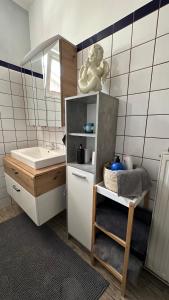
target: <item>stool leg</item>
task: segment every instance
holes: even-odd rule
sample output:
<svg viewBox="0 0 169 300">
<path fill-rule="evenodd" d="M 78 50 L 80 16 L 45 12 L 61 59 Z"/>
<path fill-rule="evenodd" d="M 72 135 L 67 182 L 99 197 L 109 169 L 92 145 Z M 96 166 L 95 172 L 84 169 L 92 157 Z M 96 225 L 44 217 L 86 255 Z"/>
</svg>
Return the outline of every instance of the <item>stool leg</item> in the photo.
<svg viewBox="0 0 169 300">
<path fill-rule="evenodd" d="M 124 296 L 126 291 L 127 274 L 129 259 L 130 252 L 130 248 L 132 232 L 133 225 L 134 209 L 134 205 L 133 207 L 131 203 L 129 206 L 128 217 L 127 229 L 126 238 L 126 244 L 124 256 L 123 271 L 123 277 L 121 285 L 121 292 L 122 296 Z"/>
</svg>

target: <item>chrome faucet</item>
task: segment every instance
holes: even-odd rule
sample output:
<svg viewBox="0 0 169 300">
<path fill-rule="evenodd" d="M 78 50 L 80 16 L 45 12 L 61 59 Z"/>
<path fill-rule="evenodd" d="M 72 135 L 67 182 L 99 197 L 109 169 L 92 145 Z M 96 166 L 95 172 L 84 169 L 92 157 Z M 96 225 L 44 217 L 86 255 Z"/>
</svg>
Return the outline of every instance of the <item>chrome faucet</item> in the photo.
<svg viewBox="0 0 169 300">
<path fill-rule="evenodd" d="M 48 150 L 55 150 L 55 143 L 53 141 L 48 148 L 50 149 Z"/>
</svg>

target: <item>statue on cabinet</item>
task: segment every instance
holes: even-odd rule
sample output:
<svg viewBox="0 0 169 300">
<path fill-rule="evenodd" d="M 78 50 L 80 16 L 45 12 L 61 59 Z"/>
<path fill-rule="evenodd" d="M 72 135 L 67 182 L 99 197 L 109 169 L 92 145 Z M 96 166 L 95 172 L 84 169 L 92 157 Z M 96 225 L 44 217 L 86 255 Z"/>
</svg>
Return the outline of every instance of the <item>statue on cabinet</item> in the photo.
<svg viewBox="0 0 169 300">
<path fill-rule="evenodd" d="M 102 89 L 102 84 L 100 83 L 104 83 L 110 70 L 109 71 L 109 66 L 106 60 L 103 59 L 103 55 L 104 51 L 102 47 L 98 44 L 94 44 L 90 49 L 88 58 L 85 64 L 81 66 L 78 83 L 79 88 L 82 93 L 88 93 L 91 91 L 101 91 Z"/>
</svg>

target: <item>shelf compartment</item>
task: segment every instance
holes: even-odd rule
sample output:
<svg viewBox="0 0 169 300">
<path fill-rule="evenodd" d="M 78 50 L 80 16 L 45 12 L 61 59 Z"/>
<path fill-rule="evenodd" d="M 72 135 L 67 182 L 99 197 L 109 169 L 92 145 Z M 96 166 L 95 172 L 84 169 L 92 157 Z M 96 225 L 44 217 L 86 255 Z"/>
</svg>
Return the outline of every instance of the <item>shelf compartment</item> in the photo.
<svg viewBox="0 0 169 300">
<path fill-rule="evenodd" d="M 105 233 L 100 233 L 100 232 L 96 234 L 96 239 L 94 245 L 93 252 L 93 256 L 104 266 L 121 282 L 122 282 L 124 273 L 124 268 L 125 250 L 122 246 L 118 244 L 113 240 L 109 237 L 104 234 Z M 128 275 L 131 282 L 134 281 L 134 278 L 138 279 L 140 274 L 140 272 L 143 266 L 143 263 L 137 258 L 131 254 L 130 255 L 128 267 Z"/>
<path fill-rule="evenodd" d="M 69 136 L 85 137 L 95 138 L 96 136 L 96 134 L 94 133 L 89 134 L 91 133 L 69 133 Z"/>
<path fill-rule="evenodd" d="M 118 203 L 127 207 L 129 207 L 131 203 L 135 208 L 142 200 L 143 200 L 147 192 L 148 191 L 143 192 L 141 196 L 133 199 L 128 198 L 124 197 L 118 196 L 118 194 L 109 190 L 105 187 L 103 182 L 102 182 L 98 184 L 97 185 L 97 193 L 98 193 Z"/>
<path fill-rule="evenodd" d="M 100 229 L 102 229 L 101 231 L 108 235 L 110 237 L 115 237 L 117 243 L 118 239 L 122 241 L 121 245 L 126 242 L 126 234 L 128 214 L 128 208 L 124 207 L 117 203 L 111 201 L 105 198 L 101 198 L 101 202 L 97 205 L 96 212 L 96 220 L 95 222 Z M 145 209 L 140 207 L 135 209 L 132 234 L 131 241 L 131 253 L 143 261 L 145 260 L 147 246 L 152 214 Z"/>
<path fill-rule="evenodd" d="M 110 272 L 111 272 L 121 283 L 123 278 L 122 276 L 116 269 L 109 264 L 105 262 L 101 259 L 95 254 L 94 253 L 94 258 L 99 261 L 102 266 L 103 264 L 103 268 L 104 267 Z"/>
<path fill-rule="evenodd" d="M 101 231 L 115 241 L 123 247 L 125 248 L 126 246 L 126 242 L 117 236 L 108 231 L 104 228 L 101 226 L 100 226 L 96 223 L 94 224 L 97 229 Z"/>
</svg>

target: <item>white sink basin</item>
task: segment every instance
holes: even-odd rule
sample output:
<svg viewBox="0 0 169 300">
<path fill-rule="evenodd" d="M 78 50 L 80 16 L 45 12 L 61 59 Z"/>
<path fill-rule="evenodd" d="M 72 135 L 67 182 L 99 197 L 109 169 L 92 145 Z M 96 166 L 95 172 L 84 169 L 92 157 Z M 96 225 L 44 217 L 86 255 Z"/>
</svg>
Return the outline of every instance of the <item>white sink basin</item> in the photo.
<svg viewBox="0 0 169 300">
<path fill-rule="evenodd" d="M 11 156 L 26 164 L 31 167 L 35 169 L 39 169 L 56 164 L 61 163 L 65 161 L 65 154 L 63 151 L 59 150 L 49 150 L 45 148 L 39 147 L 31 147 L 33 148 L 28 148 L 15 150 L 11 150 Z"/>
</svg>

